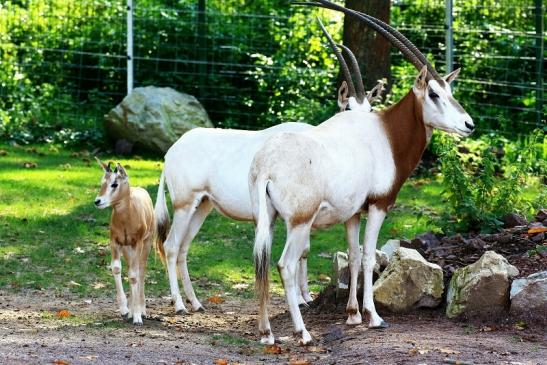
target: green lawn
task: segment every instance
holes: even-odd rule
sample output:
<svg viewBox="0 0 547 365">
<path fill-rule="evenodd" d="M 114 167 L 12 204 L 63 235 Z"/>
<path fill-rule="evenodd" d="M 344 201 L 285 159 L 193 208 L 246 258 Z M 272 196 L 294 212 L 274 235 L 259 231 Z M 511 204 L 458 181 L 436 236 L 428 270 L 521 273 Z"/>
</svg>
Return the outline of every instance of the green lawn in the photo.
<svg viewBox="0 0 547 365">
<path fill-rule="evenodd" d="M 72 292 L 84 296 L 113 295 L 114 285 L 109 271 L 108 226 L 110 210 L 97 210 L 93 204 L 102 173 L 92 157 L 85 151 L 68 150 L 51 146 L 15 147 L 0 144 L 0 287 L 15 290 L 30 288 Z M 199 298 L 216 294 L 252 296 L 253 290 L 252 242 L 254 229 L 251 223 L 233 221 L 213 212 L 206 221 L 190 250 L 189 267 Z M 434 214 L 442 208 L 440 182 L 415 178 L 406 183 L 399 197 L 397 207 L 390 212 L 380 234 L 379 246 L 389 238 L 413 237 L 417 233 L 436 228 L 428 226 L 427 219 L 417 219 L 419 211 Z M 312 290 L 319 290 L 324 283 L 324 275 L 331 275 L 331 259 L 318 255 L 347 249 L 343 225 L 337 225 L 328 230 L 313 231 L 309 267 L 309 275 Z M 145 187 L 155 201 L 162 160 L 150 158 L 118 159 L 114 156 L 100 156 L 104 160 L 118 161 L 127 166 L 132 185 Z M 147 295 L 169 295 L 168 281 L 158 256 L 152 254 L 149 260 L 147 282 Z M 285 234 L 283 223 L 278 221 L 273 248 L 273 258 L 278 260 Z M 281 291 L 278 273 L 272 264 L 274 290 Z M 248 289 L 232 289 L 233 284 L 249 284 Z"/>
</svg>

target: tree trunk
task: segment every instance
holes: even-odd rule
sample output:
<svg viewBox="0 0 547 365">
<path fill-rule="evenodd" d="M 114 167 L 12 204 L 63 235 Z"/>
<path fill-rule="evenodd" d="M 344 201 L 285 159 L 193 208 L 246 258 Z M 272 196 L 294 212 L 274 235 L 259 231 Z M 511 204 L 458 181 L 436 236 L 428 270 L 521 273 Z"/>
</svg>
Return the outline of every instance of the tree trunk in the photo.
<svg viewBox="0 0 547 365">
<path fill-rule="evenodd" d="M 375 86 L 379 79 L 386 78 L 388 82 L 386 86 L 387 92 L 390 88 L 391 81 L 390 74 L 390 43 L 384 38 L 360 21 L 350 16 L 345 16 L 344 22 L 343 43 L 353 51 L 360 65 L 364 80 L 365 89 L 368 91 Z M 345 7 L 363 12 L 384 21 L 389 24 L 390 16 L 390 0 L 345 0 Z"/>
</svg>

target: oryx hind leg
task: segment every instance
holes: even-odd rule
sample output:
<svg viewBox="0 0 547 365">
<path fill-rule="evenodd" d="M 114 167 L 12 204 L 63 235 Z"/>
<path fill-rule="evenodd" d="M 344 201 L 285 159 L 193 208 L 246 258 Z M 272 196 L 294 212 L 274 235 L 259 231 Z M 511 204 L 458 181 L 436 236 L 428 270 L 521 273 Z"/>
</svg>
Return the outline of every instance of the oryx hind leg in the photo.
<svg viewBox="0 0 547 365">
<path fill-rule="evenodd" d="M 188 229 L 189 222 L 191 218 L 193 209 L 192 204 L 188 204 L 182 208 L 175 207 L 172 225 L 164 245 L 164 249 L 166 258 L 167 269 L 169 280 L 171 296 L 174 303 L 176 314 L 184 314 L 188 313 L 181 296 L 178 283 L 177 268 L 177 263 L 181 245 L 184 237 L 186 236 Z"/>
<path fill-rule="evenodd" d="M 182 279 L 183 287 L 187 300 L 191 305 L 193 311 L 203 311 L 204 309 L 202 305 L 197 298 L 194 291 L 188 270 L 187 263 L 187 255 L 192 241 L 199 231 L 206 218 L 212 209 L 212 203 L 207 199 L 203 199 L 193 214 L 188 225 L 187 232 L 182 242 L 178 257 L 178 266 L 180 275 Z"/>
<path fill-rule="evenodd" d="M 305 327 L 299 307 L 298 302 L 298 295 L 297 278 L 299 267 L 299 261 L 309 244 L 309 238 L 311 227 L 311 221 L 310 223 L 289 227 L 287 233 L 287 239 L 284 250 L 278 263 L 278 269 L 282 278 L 287 302 L 293 323 L 295 334 L 300 337 L 299 342 L 303 345 L 309 344 L 313 339 Z"/>
</svg>

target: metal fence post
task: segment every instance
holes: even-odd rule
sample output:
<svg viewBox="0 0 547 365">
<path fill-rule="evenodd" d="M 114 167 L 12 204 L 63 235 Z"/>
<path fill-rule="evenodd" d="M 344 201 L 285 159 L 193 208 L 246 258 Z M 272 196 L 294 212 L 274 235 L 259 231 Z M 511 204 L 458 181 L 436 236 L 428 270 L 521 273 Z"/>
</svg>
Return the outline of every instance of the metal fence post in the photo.
<svg viewBox="0 0 547 365">
<path fill-rule="evenodd" d="M 544 40 L 543 36 L 544 28 L 544 13 L 543 11 L 542 0 L 535 0 L 535 20 L 536 39 L 535 43 L 536 51 L 536 73 L 537 71 L 536 80 L 536 123 L 538 127 L 542 127 L 543 107 L 543 68 L 544 46 Z"/>
<path fill-rule="evenodd" d="M 198 68 L 199 76 L 199 86 L 198 95 L 202 98 L 206 97 L 207 91 L 206 89 L 207 85 L 207 33 L 206 0 L 198 0 L 197 27 L 197 44 L 199 64 Z"/>
<path fill-rule="evenodd" d="M 134 80 L 134 75 L 133 52 L 133 0 L 127 0 L 127 94 L 130 94 L 133 88 Z"/>
<path fill-rule="evenodd" d="M 447 74 L 453 71 L 454 56 L 453 53 L 453 0 L 445 0 L 445 35 L 446 53 L 445 57 L 446 61 L 446 72 Z"/>
</svg>

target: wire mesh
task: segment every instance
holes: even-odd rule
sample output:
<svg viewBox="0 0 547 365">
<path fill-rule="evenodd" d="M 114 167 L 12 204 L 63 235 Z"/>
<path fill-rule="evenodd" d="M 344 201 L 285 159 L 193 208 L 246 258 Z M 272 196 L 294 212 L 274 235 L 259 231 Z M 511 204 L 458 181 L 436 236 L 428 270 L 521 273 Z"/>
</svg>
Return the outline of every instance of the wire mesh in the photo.
<svg viewBox="0 0 547 365">
<path fill-rule="evenodd" d="M 296 7 L 261 6 L 239 5 L 238 1 L 208 3 L 204 11 L 199 10 L 199 1 L 140 0 L 134 3 L 135 86 L 167 86 L 196 96 L 205 107 L 216 126 L 254 129 L 289 120 L 317 123 L 322 120 L 306 120 L 310 113 L 286 113 L 281 111 L 288 106 L 322 110 L 312 115 L 327 115 L 334 110 L 336 70 L 334 63 L 327 68 L 318 50 L 310 56 L 310 30 L 304 30 L 312 17 L 295 19 L 295 15 L 312 11 Z M 78 126 L 96 126 L 102 124 L 102 115 L 122 100 L 126 93 L 125 1 L 90 0 L 72 1 L 21 0 L 8 2 L 0 7 L 1 62 L 10 66 L 0 71 L 1 118 L 5 120 L 21 118 L 54 119 L 61 124 L 69 121 Z M 539 100 L 534 0 L 468 0 L 454 2 L 454 65 L 463 69 L 457 84 L 456 95 L 477 122 L 480 130 L 510 133 L 524 133 L 536 127 L 544 127 L 546 106 L 543 100 Z M 392 4 L 392 24 L 406 35 L 430 58 L 441 72 L 445 67 L 444 0 L 394 0 Z M 410 87 L 416 71 L 393 49 L 392 68 L 394 79 L 393 100 Z M 539 111 L 535 105 L 541 102 L 544 106 Z M 31 16 L 42 20 L 29 22 Z M 287 41 L 291 36 L 298 41 Z M 546 62 L 544 53 L 540 62 Z"/>
</svg>

